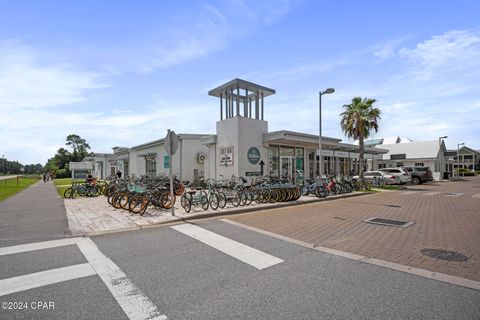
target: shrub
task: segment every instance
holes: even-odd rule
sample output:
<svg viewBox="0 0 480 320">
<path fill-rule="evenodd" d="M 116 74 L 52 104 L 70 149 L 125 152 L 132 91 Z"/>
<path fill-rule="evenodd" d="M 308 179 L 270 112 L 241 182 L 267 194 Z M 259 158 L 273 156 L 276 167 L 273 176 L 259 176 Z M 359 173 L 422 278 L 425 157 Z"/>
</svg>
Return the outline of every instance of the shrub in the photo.
<svg viewBox="0 0 480 320">
<path fill-rule="evenodd" d="M 69 178 L 71 175 L 70 171 L 69 171 L 66 169 L 60 169 L 55 172 L 55 177 L 56 179 L 63 178 Z"/>
</svg>

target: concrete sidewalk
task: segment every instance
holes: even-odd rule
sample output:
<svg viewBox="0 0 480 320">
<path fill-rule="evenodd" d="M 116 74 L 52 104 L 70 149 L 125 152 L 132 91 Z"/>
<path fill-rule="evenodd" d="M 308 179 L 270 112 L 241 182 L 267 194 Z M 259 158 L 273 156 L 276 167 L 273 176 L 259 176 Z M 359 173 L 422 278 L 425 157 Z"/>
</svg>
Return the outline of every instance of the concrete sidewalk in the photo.
<svg viewBox="0 0 480 320">
<path fill-rule="evenodd" d="M 170 210 L 161 210 L 149 207 L 143 216 L 136 214 L 131 214 L 127 211 L 122 209 L 116 209 L 107 203 L 106 197 L 65 199 L 65 205 L 67 213 L 68 223 L 71 234 L 75 236 L 92 236 L 107 233 L 132 230 L 138 230 L 146 227 L 181 221 L 193 220 L 221 216 L 266 210 L 278 208 L 282 208 L 344 198 L 360 196 L 368 193 L 357 192 L 353 193 L 326 197 L 320 199 L 314 196 L 303 196 L 296 201 L 258 204 L 254 202 L 247 206 L 242 206 L 234 207 L 229 203 L 224 209 L 212 210 L 211 208 L 205 211 L 200 206 L 192 207 L 191 213 L 186 213 L 180 205 L 180 197 L 178 197 L 175 206 L 175 216 L 172 216 Z"/>
<path fill-rule="evenodd" d="M 47 182 L 39 181 L 26 189 L 0 203 L 0 247 L 53 239 L 62 238 L 68 233 L 68 226 L 65 208 L 62 200 L 58 195 L 55 187 L 52 182 Z"/>
</svg>

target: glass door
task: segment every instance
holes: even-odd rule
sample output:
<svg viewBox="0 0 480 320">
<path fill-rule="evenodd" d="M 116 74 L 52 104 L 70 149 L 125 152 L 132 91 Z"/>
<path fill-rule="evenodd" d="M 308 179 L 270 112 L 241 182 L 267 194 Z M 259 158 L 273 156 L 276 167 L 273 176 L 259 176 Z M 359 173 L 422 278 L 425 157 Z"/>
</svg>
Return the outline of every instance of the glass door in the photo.
<svg viewBox="0 0 480 320">
<path fill-rule="evenodd" d="M 287 156 L 283 156 L 281 157 L 280 157 L 281 177 L 282 178 L 287 178 L 291 181 L 292 181 L 293 173 L 293 163 L 294 157 Z"/>
</svg>

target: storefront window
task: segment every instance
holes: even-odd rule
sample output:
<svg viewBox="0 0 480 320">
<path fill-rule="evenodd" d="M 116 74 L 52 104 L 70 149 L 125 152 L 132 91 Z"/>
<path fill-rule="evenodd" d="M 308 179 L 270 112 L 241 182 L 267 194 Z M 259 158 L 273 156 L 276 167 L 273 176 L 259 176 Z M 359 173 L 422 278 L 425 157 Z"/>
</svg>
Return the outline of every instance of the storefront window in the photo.
<svg viewBox="0 0 480 320">
<path fill-rule="evenodd" d="M 279 175 L 279 147 L 277 146 L 270 146 L 269 149 L 269 160 L 270 176 L 274 176 L 278 177 Z"/>
<path fill-rule="evenodd" d="M 155 177 L 156 175 L 156 162 L 155 157 L 147 157 L 145 158 L 146 168 L 146 175 L 149 177 Z"/>
<path fill-rule="evenodd" d="M 298 147 L 297 146 L 295 153 L 296 153 L 295 166 L 295 183 L 303 183 L 304 179 L 304 148 Z"/>
<path fill-rule="evenodd" d="M 295 148 L 293 147 L 287 147 L 281 146 L 280 149 L 280 156 L 295 156 Z"/>
</svg>

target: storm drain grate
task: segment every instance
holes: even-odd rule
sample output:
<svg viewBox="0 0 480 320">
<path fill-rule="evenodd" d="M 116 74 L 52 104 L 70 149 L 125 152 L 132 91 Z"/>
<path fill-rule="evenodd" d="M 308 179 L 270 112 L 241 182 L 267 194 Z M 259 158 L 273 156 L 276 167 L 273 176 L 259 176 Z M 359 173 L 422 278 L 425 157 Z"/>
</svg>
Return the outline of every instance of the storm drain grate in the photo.
<svg viewBox="0 0 480 320">
<path fill-rule="evenodd" d="M 430 249 L 426 248 L 421 250 L 422 254 L 430 257 L 442 260 L 450 261 L 463 262 L 468 260 L 468 257 L 462 254 L 457 252 L 440 249 Z"/>
<path fill-rule="evenodd" d="M 399 220 L 389 219 L 375 217 L 363 221 L 363 222 L 381 225 L 390 226 L 401 227 L 405 228 L 410 226 L 414 224 L 414 222 L 411 222 Z"/>
</svg>

